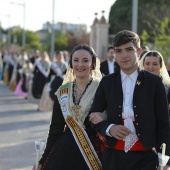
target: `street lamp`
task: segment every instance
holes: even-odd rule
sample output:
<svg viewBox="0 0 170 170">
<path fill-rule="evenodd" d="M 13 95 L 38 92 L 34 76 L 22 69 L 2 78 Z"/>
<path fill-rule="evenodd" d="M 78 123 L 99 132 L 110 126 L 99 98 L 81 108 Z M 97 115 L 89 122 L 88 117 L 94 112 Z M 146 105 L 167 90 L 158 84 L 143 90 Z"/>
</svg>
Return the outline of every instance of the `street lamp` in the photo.
<svg viewBox="0 0 170 170">
<path fill-rule="evenodd" d="M 11 4 L 18 5 L 23 7 L 23 25 L 22 38 L 22 48 L 25 48 L 26 37 L 25 34 L 25 3 L 19 3 L 11 2 Z"/>
<path fill-rule="evenodd" d="M 54 53 L 54 47 L 55 43 L 54 45 L 55 37 L 54 23 L 55 9 L 55 0 L 53 0 L 52 9 L 52 19 L 51 32 L 52 30 L 51 37 L 51 54 L 53 57 Z"/>
<path fill-rule="evenodd" d="M 10 15 L 2 14 L 0 14 L 2 16 L 4 16 L 8 18 L 8 28 L 7 41 L 7 48 L 10 49 L 11 43 L 11 34 L 10 21 Z"/>
<path fill-rule="evenodd" d="M 137 23 L 138 19 L 138 0 L 133 0 L 132 13 L 132 31 L 136 33 L 137 33 L 137 27 L 138 21 Z"/>
</svg>

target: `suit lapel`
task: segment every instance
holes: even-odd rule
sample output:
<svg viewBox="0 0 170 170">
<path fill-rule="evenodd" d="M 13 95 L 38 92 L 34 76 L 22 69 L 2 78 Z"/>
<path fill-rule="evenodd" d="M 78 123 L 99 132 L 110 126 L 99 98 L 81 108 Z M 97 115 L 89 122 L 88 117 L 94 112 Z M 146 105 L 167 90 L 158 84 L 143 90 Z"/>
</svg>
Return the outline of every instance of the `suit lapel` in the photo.
<svg viewBox="0 0 170 170">
<path fill-rule="evenodd" d="M 109 70 L 108 61 L 106 61 L 106 66 L 107 76 L 109 74 Z"/>
<path fill-rule="evenodd" d="M 138 97 L 139 98 L 140 95 L 139 95 L 142 89 L 142 87 L 144 84 L 144 74 L 142 70 L 138 69 L 138 72 L 139 74 L 137 78 L 134 90 L 133 99 L 133 104 L 135 100 L 136 102 Z"/>
<path fill-rule="evenodd" d="M 120 70 L 120 68 L 117 62 L 115 60 L 114 65 L 114 72 L 118 72 L 116 71 Z"/>
<path fill-rule="evenodd" d="M 123 105 L 123 96 L 122 83 L 121 78 L 120 71 L 116 73 L 114 84 L 115 86 L 114 90 L 115 88 L 116 99 L 114 100 L 117 100 L 119 105 L 123 106 L 121 105 Z"/>
</svg>

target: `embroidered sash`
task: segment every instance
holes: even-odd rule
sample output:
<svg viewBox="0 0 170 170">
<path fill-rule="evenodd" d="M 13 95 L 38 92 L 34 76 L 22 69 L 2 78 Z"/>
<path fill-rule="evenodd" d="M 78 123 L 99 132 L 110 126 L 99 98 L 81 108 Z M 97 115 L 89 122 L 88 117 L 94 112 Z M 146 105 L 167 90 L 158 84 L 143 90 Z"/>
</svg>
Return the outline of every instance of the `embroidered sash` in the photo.
<svg viewBox="0 0 170 170">
<path fill-rule="evenodd" d="M 45 77 L 47 77 L 49 73 L 49 69 L 48 71 L 45 70 L 39 60 L 37 60 L 36 63 L 36 65 L 41 72 Z"/>
<path fill-rule="evenodd" d="M 61 70 L 57 64 L 56 62 L 52 62 L 51 66 L 52 70 L 56 73 L 56 75 L 61 77 L 62 79 L 63 77 L 63 75 Z"/>
<path fill-rule="evenodd" d="M 70 91 L 70 85 L 69 83 L 60 87 L 59 92 L 57 95 L 60 103 L 62 112 L 66 122 L 71 131 L 78 146 L 88 166 L 90 170 L 101 170 L 101 163 L 96 153 L 86 132 L 78 122 L 71 116 L 69 107 L 68 106 L 68 102 Z"/>
</svg>

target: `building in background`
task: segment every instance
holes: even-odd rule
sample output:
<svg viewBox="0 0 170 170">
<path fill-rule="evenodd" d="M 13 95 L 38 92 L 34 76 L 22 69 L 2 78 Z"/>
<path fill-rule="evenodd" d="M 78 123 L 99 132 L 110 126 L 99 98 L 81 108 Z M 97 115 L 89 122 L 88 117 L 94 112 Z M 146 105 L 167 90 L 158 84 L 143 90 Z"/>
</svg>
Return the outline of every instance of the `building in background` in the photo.
<svg viewBox="0 0 170 170">
<path fill-rule="evenodd" d="M 55 31 L 60 33 L 63 34 L 71 34 L 75 36 L 75 37 L 79 39 L 80 38 L 85 34 L 87 33 L 87 25 L 83 24 L 76 24 L 61 22 L 56 22 L 54 25 L 54 29 Z M 42 29 L 35 32 L 39 35 L 40 39 L 42 45 L 44 45 L 48 42 L 45 41 L 47 41 L 47 37 L 48 37 L 50 33 L 51 35 L 52 26 L 50 22 L 46 22 L 45 24 L 44 22 Z"/>
<path fill-rule="evenodd" d="M 84 24 L 78 24 L 68 23 L 62 22 L 58 22 L 54 24 L 54 30 L 56 31 L 60 31 L 62 34 L 73 33 L 73 34 L 78 36 L 79 37 L 85 32 L 87 32 L 87 26 Z M 47 23 L 43 24 L 43 30 L 51 30 L 51 24 L 49 22 L 45 22 Z"/>
<path fill-rule="evenodd" d="M 98 19 L 97 17 L 97 13 L 95 13 L 95 18 L 91 27 L 90 38 L 90 46 L 92 46 L 96 52 L 98 56 L 101 59 L 99 60 L 104 60 L 106 58 L 106 54 L 108 46 L 109 29 L 109 25 L 110 26 L 106 21 L 105 17 L 104 16 L 104 11 L 102 11 L 102 15 L 101 19 Z"/>
</svg>

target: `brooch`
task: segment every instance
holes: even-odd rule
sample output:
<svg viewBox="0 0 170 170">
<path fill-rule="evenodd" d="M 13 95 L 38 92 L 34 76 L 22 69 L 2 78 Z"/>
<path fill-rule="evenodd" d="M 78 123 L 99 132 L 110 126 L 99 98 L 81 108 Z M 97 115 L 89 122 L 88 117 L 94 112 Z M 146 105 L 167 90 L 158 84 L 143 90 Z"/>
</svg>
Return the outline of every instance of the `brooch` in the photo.
<svg viewBox="0 0 170 170">
<path fill-rule="evenodd" d="M 137 80 L 136 84 L 139 85 L 141 84 L 141 82 Z"/>
</svg>

